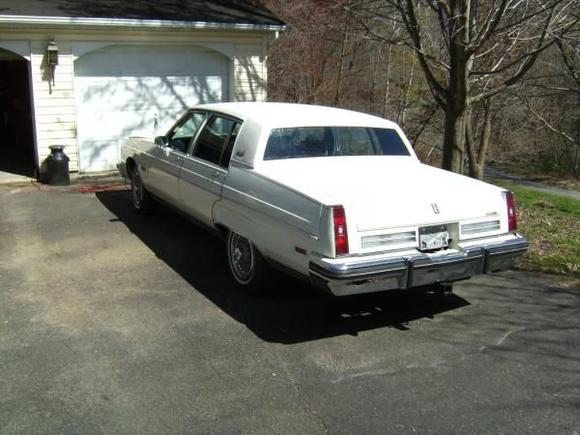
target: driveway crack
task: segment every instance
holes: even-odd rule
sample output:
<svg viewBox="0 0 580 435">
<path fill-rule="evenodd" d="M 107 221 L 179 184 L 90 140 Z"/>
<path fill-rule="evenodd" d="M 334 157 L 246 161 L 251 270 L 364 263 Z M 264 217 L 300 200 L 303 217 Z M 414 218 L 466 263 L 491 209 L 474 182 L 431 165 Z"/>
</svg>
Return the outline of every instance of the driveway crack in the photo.
<svg viewBox="0 0 580 435">
<path fill-rule="evenodd" d="M 305 393 L 303 392 L 299 382 L 292 373 L 286 361 L 284 361 L 278 351 L 275 350 L 274 352 L 281 365 L 284 369 L 287 378 L 290 382 L 297 396 L 302 403 L 305 410 L 312 416 L 314 420 L 320 428 L 322 432 L 326 434 L 331 434 L 327 426 L 322 418 L 320 414 L 315 408 L 313 404 L 307 397 Z"/>
</svg>

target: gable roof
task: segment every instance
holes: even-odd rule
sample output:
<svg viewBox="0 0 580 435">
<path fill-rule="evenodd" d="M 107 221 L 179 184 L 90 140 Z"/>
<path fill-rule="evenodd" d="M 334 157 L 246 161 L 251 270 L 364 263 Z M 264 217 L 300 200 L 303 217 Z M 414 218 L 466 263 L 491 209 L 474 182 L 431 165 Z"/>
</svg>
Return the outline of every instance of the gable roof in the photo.
<svg viewBox="0 0 580 435">
<path fill-rule="evenodd" d="M 0 6 L 0 16 L 15 23 L 19 21 L 40 21 L 44 19 L 79 24 L 100 20 L 112 23 L 117 20 L 124 21 L 198 23 L 208 23 L 220 25 L 244 25 L 248 27 L 283 28 L 285 24 L 267 9 L 253 5 L 250 0 L 67 0 L 3 0 Z"/>
</svg>

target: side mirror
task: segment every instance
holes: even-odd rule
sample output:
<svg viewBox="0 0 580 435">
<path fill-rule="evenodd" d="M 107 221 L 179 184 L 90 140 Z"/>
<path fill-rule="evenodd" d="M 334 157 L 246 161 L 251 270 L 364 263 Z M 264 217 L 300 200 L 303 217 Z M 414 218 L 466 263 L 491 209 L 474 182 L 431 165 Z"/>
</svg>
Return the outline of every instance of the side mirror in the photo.
<svg viewBox="0 0 580 435">
<path fill-rule="evenodd" d="M 156 145 L 164 147 L 168 145 L 168 138 L 165 136 L 157 136 L 159 137 L 155 137 L 154 142 Z"/>
</svg>

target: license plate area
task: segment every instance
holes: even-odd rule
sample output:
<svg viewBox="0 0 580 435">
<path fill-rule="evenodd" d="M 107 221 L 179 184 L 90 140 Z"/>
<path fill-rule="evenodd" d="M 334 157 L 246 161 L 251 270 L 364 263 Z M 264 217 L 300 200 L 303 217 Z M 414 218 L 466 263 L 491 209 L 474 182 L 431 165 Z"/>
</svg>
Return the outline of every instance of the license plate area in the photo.
<svg viewBox="0 0 580 435">
<path fill-rule="evenodd" d="M 446 248 L 449 246 L 450 238 L 449 230 L 447 225 L 436 225 L 432 226 L 419 227 L 419 251 L 433 251 Z"/>
</svg>

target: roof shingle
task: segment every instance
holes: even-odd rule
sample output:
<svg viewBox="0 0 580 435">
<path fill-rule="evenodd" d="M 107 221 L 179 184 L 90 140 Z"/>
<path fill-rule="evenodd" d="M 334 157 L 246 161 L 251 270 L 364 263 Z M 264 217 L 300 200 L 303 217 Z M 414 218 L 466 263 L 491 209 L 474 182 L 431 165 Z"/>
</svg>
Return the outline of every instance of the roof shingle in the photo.
<svg viewBox="0 0 580 435">
<path fill-rule="evenodd" d="M 124 19 L 145 20 L 158 20 L 188 22 L 200 22 L 234 24 L 267 25 L 279 26 L 285 24 L 266 9 L 253 5 L 250 1 L 244 0 L 96 0 L 3 0 L 0 6 L 0 15 L 48 17 Z"/>
</svg>

